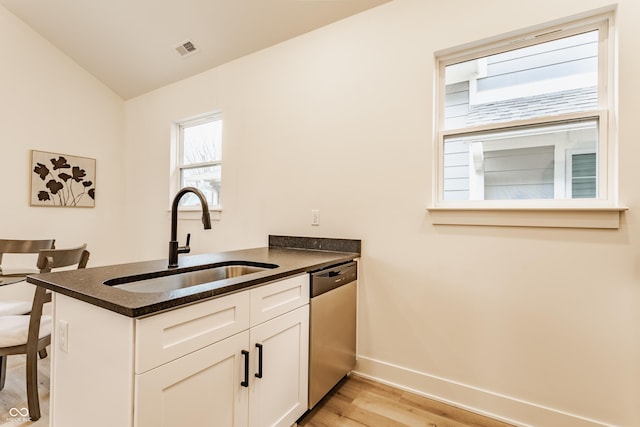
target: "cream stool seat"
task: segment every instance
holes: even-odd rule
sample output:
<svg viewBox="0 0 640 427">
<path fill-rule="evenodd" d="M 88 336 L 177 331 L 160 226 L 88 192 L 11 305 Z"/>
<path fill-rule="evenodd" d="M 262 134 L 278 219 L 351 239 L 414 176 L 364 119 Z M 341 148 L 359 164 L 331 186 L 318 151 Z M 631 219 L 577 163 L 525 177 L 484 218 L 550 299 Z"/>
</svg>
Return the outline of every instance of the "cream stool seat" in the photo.
<svg viewBox="0 0 640 427">
<path fill-rule="evenodd" d="M 32 306 L 32 302 L 28 301 L 2 301 L 0 304 L 0 316 L 21 315 L 26 314 L 30 312 Z"/>
<path fill-rule="evenodd" d="M 14 315 L 12 316 L 0 316 L 0 347 L 10 347 L 23 345 L 27 344 L 30 320 L 30 316 L 26 315 Z M 50 334 L 52 329 L 52 318 L 48 315 L 42 315 L 40 320 L 39 337 L 40 340 Z"/>
</svg>

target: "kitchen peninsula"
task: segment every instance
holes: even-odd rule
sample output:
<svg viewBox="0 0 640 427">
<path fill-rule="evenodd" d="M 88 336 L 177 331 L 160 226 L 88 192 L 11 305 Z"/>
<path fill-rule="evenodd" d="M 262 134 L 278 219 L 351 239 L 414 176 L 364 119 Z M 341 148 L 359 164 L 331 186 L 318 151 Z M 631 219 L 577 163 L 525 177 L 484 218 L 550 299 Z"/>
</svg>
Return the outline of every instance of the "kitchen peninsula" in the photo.
<svg viewBox="0 0 640 427">
<path fill-rule="evenodd" d="M 360 241 L 270 236 L 269 247 L 181 257 L 178 268 L 167 270 L 167 259 L 29 276 L 28 281 L 54 291 L 53 308 L 55 326 L 52 341 L 51 404 L 50 413 L 51 425 L 68 427 L 90 425 L 99 426 L 216 425 L 292 425 L 306 410 L 307 396 L 309 312 L 309 272 L 359 258 Z M 169 284 L 180 276 L 228 266 L 260 266 L 255 271 L 248 267 L 243 275 L 154 292 L 153 279 L 160 278 Z M 137 292 L 135 282 L 152 283 Z"/>
</svg>

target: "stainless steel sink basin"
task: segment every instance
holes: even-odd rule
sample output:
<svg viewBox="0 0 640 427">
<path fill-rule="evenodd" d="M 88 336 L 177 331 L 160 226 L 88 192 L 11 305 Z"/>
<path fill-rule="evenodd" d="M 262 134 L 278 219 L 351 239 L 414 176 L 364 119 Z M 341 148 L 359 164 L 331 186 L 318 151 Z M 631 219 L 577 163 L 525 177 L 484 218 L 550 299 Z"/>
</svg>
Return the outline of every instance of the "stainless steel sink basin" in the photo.
<svg viewBox="0 0 640 427">
<path fill-rule="evenodd" d="M 112 287 L 134 292 L 146 293 L 171 291 L 188 287 L 251 274 L 279 267 L 274 264 L 258 263 L 242 261 L 233 261 L 229 262 L 208 265 L 178 270 L 165 270 L 144 274 L 116 278 L 107 280 L 104 284 Z"/>
</svg>

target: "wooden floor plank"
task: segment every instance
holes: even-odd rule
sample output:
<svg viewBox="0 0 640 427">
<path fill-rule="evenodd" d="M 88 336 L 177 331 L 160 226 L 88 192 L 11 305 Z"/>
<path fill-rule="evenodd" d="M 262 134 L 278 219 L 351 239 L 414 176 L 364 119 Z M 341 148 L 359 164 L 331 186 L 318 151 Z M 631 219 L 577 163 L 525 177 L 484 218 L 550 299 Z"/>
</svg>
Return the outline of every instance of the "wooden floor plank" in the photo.
<svg viewBox="0 0 640 427">
<path fill-rule="evenodd" d="M 434 425 L 456 427 L 464 426 L 465 425 L 455 421 L 450 421 L 440 415 L 426 411 L 406 403 L 401 400 L 392 400 L 370 393 L 364 392 L 361 398 L 354 400 L 353 404 L 358 407 L 366 408 L 370 412 L 376 413 L 397 421 L 399 426 L 420 427 L 430 427 Z"/>
<path fill-rule="evenodd" d="M 298 422 L 299 427 L 350 427 L 354 426 L 379 427 L 512 427 L 511 425 L 405 391 L 355 375 L 352 375 L 343 381 L 311 411 Z"/>
</svg>

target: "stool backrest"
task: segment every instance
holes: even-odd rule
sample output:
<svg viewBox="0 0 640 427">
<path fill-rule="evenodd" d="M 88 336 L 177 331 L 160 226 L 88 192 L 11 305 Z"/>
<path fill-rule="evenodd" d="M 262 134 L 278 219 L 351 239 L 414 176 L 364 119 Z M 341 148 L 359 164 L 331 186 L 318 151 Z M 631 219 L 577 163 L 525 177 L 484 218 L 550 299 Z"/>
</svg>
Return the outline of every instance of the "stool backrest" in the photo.
<svg viewBox="0 0 640 427">
<path fill-rule="evenodd" d="M 77 269 L 82 269 L 86 267 L 90 254 L 86 249 L 86 243 L 78 247 L 65 249 L 46 249 L 40 250 L 37 262 L 37 266 L 40 270 L 41 273 L 46 273 L 55 268 L 59 268 L 71 266 L 77 264 Z"/>
<path fill-rule="evenodd" d="M 3 254 L 38 254 L 40 250 L 47 249 L 53 249 L 55 246 L 55 239 L 33 240 L 22 240 L 0 239 L 0 275 L 2 272 L 2 266 L 1 268 Z"/>
</svg>

